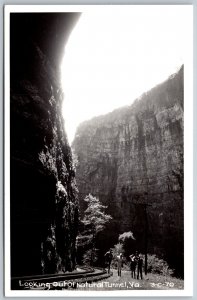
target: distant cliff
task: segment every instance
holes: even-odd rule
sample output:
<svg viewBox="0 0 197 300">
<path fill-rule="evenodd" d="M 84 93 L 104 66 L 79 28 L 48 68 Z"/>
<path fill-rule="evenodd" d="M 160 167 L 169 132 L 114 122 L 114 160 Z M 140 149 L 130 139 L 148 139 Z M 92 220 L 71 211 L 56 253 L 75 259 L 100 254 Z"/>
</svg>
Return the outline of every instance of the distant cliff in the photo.
<svg viewBox="0 0 197 300">
<path fill-rule="evenodd" d="M 97 117 L 83 123 L 78 128 L 73 145 L 74 150 L 78 158 L 77 175 L 77 180 L 80 196 L 80 204 L 83 211 L 84 207 L 83 198 L 88 193 L 98 196 L 100 200 L 108 206 L 108 212 L 115 218 L 108 229 L 105 245 L 110 246 L 121 232 L 132 230 L 136 239 L 136 248 L 143 252 L 145 228 L 148 224 L 148 251 L 159 254 L 164 256 L 172 266 L 176 268 L 178 274 L 183 274 L 183 98 L 184 94 L 183 85 L 183 66 L 178 73 L 171 76 L 165 81 L 143 95 L 130 106 L 118 109 L 106 115 Z M 150 204 L 146 207 L 148 222 L 146 224 L 145 209 L 143 203 Z"/>
<path fill-rule="evenodd" d="M 11 276 L 31 275 L 44 273 L 51 274 L 61 271 L 72 270 L 75 266 L 75 241 L 77 232 L 78 214 L 77 192 L 71 152 L 64 129 L 64 123 L 61 112 L 61 107 L 63 96 L 60 83 L 60 62 L 68 36 L 78 17 L 78 14 L 40 13 L 12 13 L 10 19 L 10 120 L 11 124 L 10 133 L 11 148 L 10 152 L 11 164 L 11 264 Z"/>
</svg>

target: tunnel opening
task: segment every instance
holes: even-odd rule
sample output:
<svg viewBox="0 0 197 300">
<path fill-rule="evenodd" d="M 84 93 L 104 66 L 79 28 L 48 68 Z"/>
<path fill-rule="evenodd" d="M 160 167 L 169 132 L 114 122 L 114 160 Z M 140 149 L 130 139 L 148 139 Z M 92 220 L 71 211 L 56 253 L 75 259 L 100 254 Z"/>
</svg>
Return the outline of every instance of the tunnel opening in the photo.
<svg viewBox="0 0 197 300">
<path fill-rule="evenodd" d="M 75 268 L 75 242 L 77 231 L 77 221 L 76 214 L 78 210 L 77 191 L 71 151 L 64 128 L 64 123 L 61 109 L 63 96 L 60 79 L 60 66 L 65 45 L 71 32 L 81 13 L 70 13 L 10 13 L 10 20 L 10 179 L 10 221 L 11 253 L 11 277 L 44 274 L 52 274 L 60 272 L 71 271 Z M 58 213 L 61 217 L 57 218 Z"/>
</svg>

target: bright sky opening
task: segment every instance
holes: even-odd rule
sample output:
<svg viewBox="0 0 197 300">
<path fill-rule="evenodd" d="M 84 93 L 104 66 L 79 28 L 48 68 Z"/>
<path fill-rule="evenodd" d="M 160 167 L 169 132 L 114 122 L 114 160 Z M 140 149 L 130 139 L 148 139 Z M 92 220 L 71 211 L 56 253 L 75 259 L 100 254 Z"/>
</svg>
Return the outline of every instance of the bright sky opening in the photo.
<svg viewBox="0 0 197 300">
<path fill-rule="evenodd" d="M 133 6 L 125 9 L 123 5 L 117 9 L 106 9 L 83 12 L 78 22 L 72 32 L 65 48 L 65 55 L 61 66 L 62 76 L 62 87 L 64 91 L 63 115 L 65 120 L 65 127 L 70 145 L 74 138 L 77 126 L 83 121 L 102 114 L 105 114 L 117 108 L 125 105 L 129 105 L 139 96 L 161 82 L 165 80 L 172 74 L 177 71 L 184 62 L 184 58 L 187 51 L 187 34 L 189 26 L 189 14 L 186 7 L 182 6 L 150 6 Z"/>
</svg>

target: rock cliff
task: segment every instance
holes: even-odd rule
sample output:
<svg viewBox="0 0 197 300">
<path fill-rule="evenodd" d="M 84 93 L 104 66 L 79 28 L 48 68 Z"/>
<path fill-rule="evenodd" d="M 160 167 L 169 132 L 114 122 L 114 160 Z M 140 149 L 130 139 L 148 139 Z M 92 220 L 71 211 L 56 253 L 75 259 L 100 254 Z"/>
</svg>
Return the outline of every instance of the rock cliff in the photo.
<svg viewBox="0 0 197 300">
<path fill-rule="evenodd" d="M 10 20 L 10 128 L 11 190 L 11 276 L 29 275 L 45 273 L 55 273 L 59 271 L 72 270 L 75 266 L 75 240 L 77 232 L 78 213 L 77 192 L 71 152 L 64 129 L 64 124 L 61 112 L 61 105 L 63 97 L 60 84 L 60 63 L 65 45 L 71 30 L 80 14 L 72 13 L 11 13 Z"/>
<path fill-rule="evenodd" d="M 78 158 L 77 175 L 77 182 L 79 190 L 81 210 L 85 209 L 83 199 L 88 192 L 98 196 L 101 201 L 108 206 L 108 211 L 113 217 L 113 222 L 109 225 L 104 238 L 106 247 L 113 245 L 117 238 L 118 234 L 132 230 L 136 239 L 136 249 L 144 252 L 145 232 L 148 228 L 148 252 L 156 253 L 165 257 L 172 267 L 176 268 L 177 274 L 183 275 L 183 93 L 183 66 L 179 71 L 135 101 L 132 105 L 118 109 L 106 115 L 96 117 L 81 124 L 78 128 L 73 145 L 74 150 Z"/>
</svg>

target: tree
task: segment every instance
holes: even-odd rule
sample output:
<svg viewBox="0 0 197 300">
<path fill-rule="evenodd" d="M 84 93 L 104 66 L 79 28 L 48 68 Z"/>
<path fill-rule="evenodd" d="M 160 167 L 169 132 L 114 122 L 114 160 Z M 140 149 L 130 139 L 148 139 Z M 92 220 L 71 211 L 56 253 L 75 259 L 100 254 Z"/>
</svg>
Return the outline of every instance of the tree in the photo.
<svg viewBox="0 0 197 300">
<path fill-rule="evenodd" d="M 84 213 L 84 218 L 81 220 L 84 225 L 84 231 L 79 237 L 80 242 L 79 243 L 84 245 L 87 244 L 91 245 L 90 258 L 90 264 L 93 265 L 95 257 L 96 250 L 95 246 L 97 234 L 102 231 L 104 230 L 106 223 L 107 223 L 113 218 L 109 215 L 105 213 L 105 209 L 108 207 L 101 204 L 98 198 L 94 197 L 90 194 L 89 195 L 85 197 L 84 201 L 88 202 L 87 203 L 87 208 Z"/>
<path fill-rule="evenodd" d="M 113 254 L 115 257 L 121 253 L 124 255 L 124 253 L 123 244 L 119 242 L 120 243 L 116 243 L 118 244 L 114 245 L 113 251 Z"/>
<path fill-rule="evenodd" d="M 128 258 L 130 254 L 134 253 L 135 245 L 135 239 L 132 232 L 130 231 L 128 232 L 124 232 L 124 233 L 119 235 L 119 242 L 122 243 L 125 256 Z"/>
</svg>

